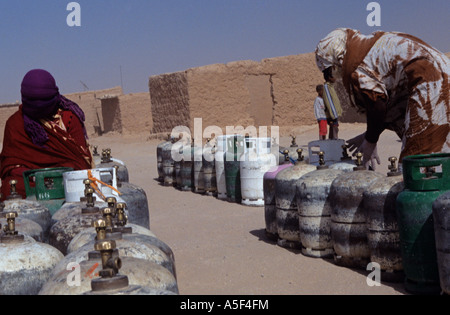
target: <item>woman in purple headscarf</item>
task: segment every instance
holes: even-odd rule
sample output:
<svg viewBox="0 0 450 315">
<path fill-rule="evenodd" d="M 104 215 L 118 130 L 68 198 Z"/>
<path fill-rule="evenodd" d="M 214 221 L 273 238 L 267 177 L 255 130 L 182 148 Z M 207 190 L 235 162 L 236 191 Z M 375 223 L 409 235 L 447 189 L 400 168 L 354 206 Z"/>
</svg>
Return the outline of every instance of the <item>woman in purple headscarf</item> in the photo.
<svg viewBox="0 0 450 315">
<path fill-rule="evenodd" d="M 18 182 L 15 190 L 25 198 L 25 190 L 22 173 L 27 170 L 60 167 L 71 167 L 75 170 L 89 169 L 93 167 L 93 160 L 89 147 L 84 123 L 85 117 L 83 112 L 77 104 L 59 94 L 59 90 L 53 77 L 49 72 L 41 69 L 30 70 L 24 77 L 21 86 L 22 103 L 17 111 L 6 121 L 4 136 L 3 147 L 0 157 L 0 176 L 2 180 L 1 190 L 4 200 L 10 193 L 9 181 L 15 178 Z"/>
</svg>

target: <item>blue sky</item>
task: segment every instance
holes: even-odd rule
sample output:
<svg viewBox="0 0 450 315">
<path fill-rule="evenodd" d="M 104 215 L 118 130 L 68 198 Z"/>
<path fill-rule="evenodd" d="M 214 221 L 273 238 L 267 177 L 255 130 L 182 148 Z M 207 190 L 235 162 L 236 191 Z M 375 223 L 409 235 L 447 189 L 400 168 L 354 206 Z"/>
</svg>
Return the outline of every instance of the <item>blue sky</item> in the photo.
<svg viewBox="0 0 450 315">
<path fill-rule="evenodd" d="M 194 67 L 240 60 L 254 60 L 312 52 L 320 39 L 337 27 L 352 27 L 367 35 L 375 30 L 400 31 L 415 35 L 443 52 L 450 52 L 450 0 L 377 0 L 381 8 L 381 26 L 369 27 L 365 21 L 369 13 L 365 8 L 370 1 L 360 0 L 99 0 L 76 0 L 81 8 L 81 26 L 68 27 L 66 19 L 71 12 L 66 10 L 69 0 L 2 0 L 0 4 L 0 38 L 1 42 L 0 103 L 20 101 L 20 82 L 27 71 L 36 68 L 46 69 L 53 74 L 62 94 L 85 91 L 82 81 L 91 91 L 123 85 L 124 93 L 148 92 L 148 78 L 152 75 L 181 71 Z"/>
</svg>

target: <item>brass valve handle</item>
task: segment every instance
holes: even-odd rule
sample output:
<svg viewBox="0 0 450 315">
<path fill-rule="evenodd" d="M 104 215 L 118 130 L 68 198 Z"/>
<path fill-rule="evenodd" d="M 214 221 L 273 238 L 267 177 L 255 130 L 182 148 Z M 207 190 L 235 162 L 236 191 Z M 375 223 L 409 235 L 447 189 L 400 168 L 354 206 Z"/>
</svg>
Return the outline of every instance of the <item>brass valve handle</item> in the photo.
<svg viewBox="0 0 450 315">
<path fill-rule="evenodd" d="M 122 266 L 122 262 L 120 257 L 113 257 L 113 252 L 116 247 L 116 242 L 113 240 L 101 240 L 103 241 L 96 242 L 94 248 L 101 253 L 102 269 L 98 274 L 103 278 L 109 278 L 114 277 Z"/>
<path fill-rule="evenodd" d="M 285 157 L 285 161 L 289 161 L 289 150 L 285 149 L 283 152 L 283 154 Z"/>
<path fill-rule="evenodd" d="M 324 165 L 325 163 L 324 157 L 324 153 L 325 152 L 321 151 L 318 153 L 319 157 L 319 165 Z"/>
<path fill-rule="evenodd" d="M 358 166 L 362 166 L 362 160 L 363 154 L 360 152 L 359 151 L 356 155 L 357 160 L 356 161 L 356 165 Z"/>
<path fill-rule="evenodd" d="M 106 226 L 107 228 L 106 221 L 103 219 L 99 219 L 92 222 L 93 227 L 95 227 L 97 235 L 97 241 L 103 240 L 106 239 Z"/>
<path fill-rule="evenodd" d="M 125 213 L 126 205 L 125 203 L 117 203 L 116 207 L 117 219 L 116 225 L 120 226 L 124 226 L 127 224 L 128 218 Z"/>
<path fill-rule="evenodd" d="M 106 223 L 106 228 L 107 230 L 111 230 L 113 227 L 113 211 L 111 208 L 107 207 L 106 207 L 101 210 L 102 214 Z"/>
<path fill-rule="evenodd" d="M 388 161 L 392 164 L 388 166 L 388 170 L 389 169 L 392 171 L 397 171 L 397 167 L 395 163 L 396 163 L 397 159 L 396 157 L 390 157 L 389 156 Z"/>
<path fill-rule="evenodd" d="M 18 232 L 15 229 L 15 218 L 19 216 L 18 215 L 17 212 L 13 211 L 11 211 L 3 214 L 3 215 L 7 220 L 7 226 L 6 224 L 3 228 L 3 231 L 8 235 L 17 235 Z"/>
<path fill-rule="evenodd" d="M 298 145 L 296 143 L 296 136 L 292 135 L 291 138 L 292 136 L 291 147 L 297 147 Z"/>
<path fill-rule="evenodd" d="M 113 216 L 115 216 L 116 203 L 117 201 L 115 197 L 107 197 L 106 200 L 108 207 L 109 208 L 112 210 Z"/>
<path fill-rule="evenodd" d="M 93 195 L 94 193 L 94 189 L 90 187 L 85 190 L 85 194 L 87 207 L 93 207 L 94 205 L 94 199 Z"/>
<path fill-rule="evenodd" d="M 303 150 L 300 148 L 296 150 L 298 156 L 297 161 L 303 161 L 304 159 L 304 158 L 302 154 Z"/>
</svg>

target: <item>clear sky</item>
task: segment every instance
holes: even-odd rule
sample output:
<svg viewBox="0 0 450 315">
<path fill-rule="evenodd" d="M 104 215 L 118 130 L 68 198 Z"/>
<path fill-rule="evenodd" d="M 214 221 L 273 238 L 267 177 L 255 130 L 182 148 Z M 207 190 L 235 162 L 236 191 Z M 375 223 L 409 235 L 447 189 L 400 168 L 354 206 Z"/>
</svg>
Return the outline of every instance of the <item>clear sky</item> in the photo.
<svg viewBox="0 0 450 315">
<path fill-rule="evenodd" d="M 240 60 L 254 60 L 312 52 L 320 39 L 337 27 L 351 27 L 367 34 L 377 30 L 405 32 L 417 36 L 443 52 L 450 52 L 450 0 L 376 0 L 381 9 L 381 26 L 369 26 L 365 20 L 370 13 L 366 8 L 371 1 L 361 0 L 79 0 L 81 26 L 69 27 L 66 20 L 71 11 L 67 11 L 68 0 L 1 0 L 0 5 L 0 103 L 20 102 L 20 84 L 26 72 L 35 68 L 44 68 L 54 75 L 62 94 L 85 91 L 84 83 L 91 91 L 122 85 L 124 93 L 148 92 L 148 76 L 185 70 L 194 67 Z"/>
</svg>

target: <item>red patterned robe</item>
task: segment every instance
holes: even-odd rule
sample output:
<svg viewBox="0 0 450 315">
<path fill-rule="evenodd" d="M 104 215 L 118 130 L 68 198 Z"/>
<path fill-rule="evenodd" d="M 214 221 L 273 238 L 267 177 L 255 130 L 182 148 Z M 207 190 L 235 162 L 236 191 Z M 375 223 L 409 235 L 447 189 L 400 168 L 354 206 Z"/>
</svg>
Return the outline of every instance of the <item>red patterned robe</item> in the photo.
<svg viewBox="0 0 450 315">
<path fill-rule="evenodd" d="M 11 116 L 6 122 L 4 135 L 3 148 L 0 157 L 0 176 L 2 180 L 1 192 L 4 200 L 10 193 L 10 189 L 9 180 L 14 179 L 18 180 L 17 192 L 26 198 L 22 173 L 27 170 L 60 167 L 71 167 L 75 170 L 89 169 L 93 167 L 93 161 L 89 146 L 84 135 L 82 124 L 76 115 L 69 111 L 59 110 L 52 120 L 41 120 L 49 139 L 44 145 L 44 147 L 40 147 L 32 143 L 31 139 L 25 131 L 22 110 L 22 106 L 20 106 L 18 111 Z"/>
</svg>

